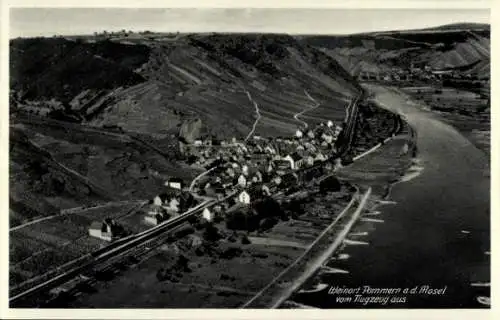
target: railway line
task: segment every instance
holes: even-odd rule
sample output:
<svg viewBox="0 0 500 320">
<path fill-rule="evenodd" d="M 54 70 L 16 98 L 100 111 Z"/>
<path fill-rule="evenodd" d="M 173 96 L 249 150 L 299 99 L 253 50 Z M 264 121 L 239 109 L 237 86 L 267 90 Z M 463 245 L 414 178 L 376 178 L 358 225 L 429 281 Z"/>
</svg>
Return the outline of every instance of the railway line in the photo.
<svg viewBox="0 0 500 320">
<path fill-rule="evenodd" d="M 221 201 L 224 201 L 227 197 L 218 201 L 212 200 L 208 200 L 174 218 L 160 224 L 143 232 L 120 239 L 106 247 L 86 255 L 79 258 L 79 265 L 63 272 L 35 286 L 14 295 L 9 298 L 9 303 L 11 307 L 33 306 L 33 301 L 36 304 L 41 303 L 40 298 L 46 297 L 48 291 L 78 276 L 89 272 L 102 265 L 123 257 L 135 252 L 140 252 L 141 248 L 151 248 L 169 233 L 174 229 L 186 222 L 191 217 L 202 212 L 206 208 L 210 207 Z M 227 196 L 229 197 L 234 195 L 234 193 Z"/>
</svg>

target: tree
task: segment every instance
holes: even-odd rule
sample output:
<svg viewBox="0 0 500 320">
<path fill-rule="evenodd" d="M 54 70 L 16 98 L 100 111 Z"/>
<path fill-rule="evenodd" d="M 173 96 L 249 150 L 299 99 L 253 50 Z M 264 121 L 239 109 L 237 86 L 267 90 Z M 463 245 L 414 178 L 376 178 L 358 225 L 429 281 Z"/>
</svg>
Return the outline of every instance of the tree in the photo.
<svg viewBox="0 0 500 320">
<path fill-rule="evenodd" d="M 332 177 L 328 177 L 320 182 L 320 190 L 322 193 L 331 192 L 336 192 L 340 191 L 341 187 L 341 185 L 339 181 L 336 177 L 330 176 Z"/>
</svg>

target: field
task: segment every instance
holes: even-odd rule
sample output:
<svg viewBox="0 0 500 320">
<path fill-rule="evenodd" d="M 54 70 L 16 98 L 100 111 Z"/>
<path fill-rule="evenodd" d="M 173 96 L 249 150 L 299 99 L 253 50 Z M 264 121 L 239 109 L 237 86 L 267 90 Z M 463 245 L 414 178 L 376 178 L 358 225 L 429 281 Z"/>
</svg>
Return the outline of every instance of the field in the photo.
<svg viewBox="0 0 500 320">
<path fill-rule="evenodd" d="M 293 219 L 279 222 L 270 229 L 250 232 L 230 230 L 223 221 L 214 224 L 223 239 L 213 242 L 206 240 L 203 227 L 187 228 L 184 236 L 173 242 L 167 243 L 152 251 L 133 267 L 128 268 L 115 277 L 104 283 L 99 282 L 94 285 L 94 293 L 83 294 L 70 301 L 66 301 L 68 307 L 148 307 L 152 308 L 169 307 L 238 307 L 261 289 L 296 259 L 336 216 L 350 199 L 349 191 L 345 186 L 341 192 L 313 195 L 304 206 L 305 213 Z M 161 279 L 157 276 L 161 270 L 166 270 L 165 279 Z M 246 236 L 250 241 L 244 242 Z M 253 268 L 247 268 L 250 263 Z"/>
<path fill-rule="evenodd" d="M 10 230 L 10 286 L 18 285 L 22 282 L 47 272 L 94 250 L 104 246 L 108 243 L 88 236 L 88 228 L 93 221 L 99 221 L 107 217 L 114 218 L 120 223 L 140 206 L 141 202 L 132 201 L 120 203 L 112 203 L 93 208 L 81 209 L 55 215 L 42 221 Z"/>
<path fill-rule="evenodd" d="M 448 88 L 418 87 L 404 88 L 403 91 L 430 107 L 432 111 L 441 115 L 444 120 L 455 127 L 471 141 L 478 148 L 489 154 L 490 150 L 490 115 L 489 92 L 483 94 L 457 89 Z"/>
<path fill-rule="evenodd" d="M 143 213 L 132 210 L 139 202 L 151 199 L 162 191 L 164 183 L 170 176 L 177 176 L 189 182 L 199 171 L 173 161 L 177 155 L 170 152 L 167 139 L 160 140 L 156 148 L 166 147 L 156 150 L 125 135 L 95 131 L 79 125 L 51 125 L 50 121 L 40 121 L 37 117 L 21 119 L 17 117 L 11 122 L 10 183 L 10 247 L 11 271 L 10 284 L 15 285 L 37 276 L 104 245 L 103 241 L 88 237 L 88 229 L 91 223 L 109 217 L 115 218 L 130 232 L 144 231 L 147 227 L 143 222 Z M 155 144 L 156 139 L 150 138 L 148 143 Z"/>
<path fill-rule="evenodd" d="M 14 163 L 11 167 L 11 198 L 18 201 L 29 195 L 34 197 L 45 196 L 47 201 L 54 207 L 63 209 L 105 200 L 136 199 L 151 199 L 160 192 L 165 180 L 172 176 L 176 176 L 189 181 L 199 172 L 174 160 L 177 154 L 172 154 L 169 148 L 156 150 L 130 139 L 88 131 L 81 131 L 73 130 L 68 135 L 68 129 L 24 121 L 26 122 L 14 124 L 13 134 L 23 137 L 32 145 L 30 153 L 32 160 L 43 159 L 48 169 L 35 170 L 32 174 L 29 166 L 20 166 L 23 161 L 22 154 L 28 151 L 28 147 L 18 143 L 13 143 L 15 153 L 11 153 L 11 159 Z M 65 190 L 53 182 L 52 172 L 57 170 L 68 184 L 79 182 L 84 185 L 83 190 Z M 26 194 L 32 179 L 41 176 L 42 183 L 35 183 L 39 190 Z M 39 209 L 40 215 L 51 214 L 53 210 L 45 210 Z M 44 158 L 32 155 L 43 153 Z M 29 207 L 33 206 L 31 202 L 25 204 Z M 149 144 L 154 144 L 154 140 L 150 140 Z"/>
<path fill-rule="evenodd" d="M 411 168 L 413 161 L 413 138 L 411 128 L 404 124 L 401 132 L 393 138 L 371 153 L 350 165 L 340 169 L 338 173 L 339 177 L 346 179 L 356 185 L 367 186 L 372 187 L 374 196 L 384 198 L 389 190 L 391 184 L 397 181 Z"/>
</svg>

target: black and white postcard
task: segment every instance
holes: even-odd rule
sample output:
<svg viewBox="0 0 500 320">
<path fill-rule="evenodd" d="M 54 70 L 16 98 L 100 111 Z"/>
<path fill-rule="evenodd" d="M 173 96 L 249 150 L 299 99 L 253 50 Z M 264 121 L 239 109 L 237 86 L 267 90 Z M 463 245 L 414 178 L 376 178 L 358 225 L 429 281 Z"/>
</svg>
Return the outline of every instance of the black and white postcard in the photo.
<svg viewBox="0 0 500 320">
<path fill-rule="evenodd" d="M 94 6 L 4 7 L 9 18 L 5 88 L 5 140 L 6 208 L 4 214 L 8 238 L 8 312 L 28 310 L 77 312 L 82 309 L 119 309 L 128 318 L 127 309 L 156 309 L 191 309 L 297 309 L 328 309 L 332 319 L 348 309 L 491 309 L 490 157 L 491 150 L 491 9 L 486 2 L 463 8 L 450 2 L 437 8 L 345 7 L 241 7 L 143 7 Z"/>
</svg>

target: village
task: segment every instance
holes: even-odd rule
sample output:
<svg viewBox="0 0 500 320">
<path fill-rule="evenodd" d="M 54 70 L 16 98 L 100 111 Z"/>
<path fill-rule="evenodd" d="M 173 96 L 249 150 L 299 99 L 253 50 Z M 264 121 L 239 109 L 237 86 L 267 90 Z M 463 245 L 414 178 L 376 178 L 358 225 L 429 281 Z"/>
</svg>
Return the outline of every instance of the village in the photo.
<svg viewBox="0 0 500 320">
<path fill-rule="evenodd" d="M 182 146 L 188 163 L 195 166 L 207 169 L 190 183 L 173 176 L 166 182 L 163 190 L 151 200 L 145 210 L 143 224 L 155 226 L 176 217 L 205 200 L 216 200 L 217 204 L 211 208 L 204 208 L 201 220 L 208 222 L 225 220 L 234 212 L 264 198 L 274 197 L 299 191 L 300 180 L 298 172 L 321 165 L 337 153 L 337 140 L 344 126 L 328 121 L 311 128 L 303 127 L 298 129 L 294 136 L 288 137 L 265 138 L 255 134 L 246 141 L 240 141 L 234 137 L 229 141 L 219 141 L 212 137 L 207 137 Z M 107 218 L 102 221 L 94 221 L 89 229 L 89 236 L 112 242 L 128 233 L 113 219 Z M 336 159 L 334 166 L 329 162 L 325 163 L 326 170 L 334 170 L 343 165 L 340 159 Z"/>
<path fill-rule="evenodd" d="M 450 81 L 462 81 L 469 82 L 473 81 L 484 85 L 489 83 L 489 76 L 480 74 L 465 73 L 460 70 L 451 68 L 434 69 L 428 65 L 417 65 L 412 63 L 409 68 L 406 69 L 395 67 L 388 70 L 378 72 L 366 71 L 360 71 L 357 77 L 358 81 L 371 82 L 388 82 L 415 83 L 415 81 L 421 81 L 427 84 L 431 83 L 438 84 L 445 84 Z"/>
</svg>

